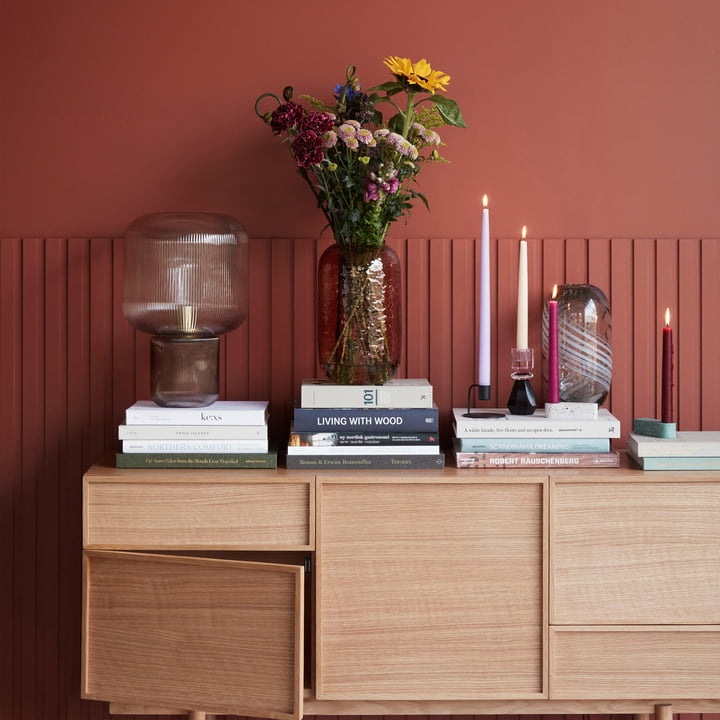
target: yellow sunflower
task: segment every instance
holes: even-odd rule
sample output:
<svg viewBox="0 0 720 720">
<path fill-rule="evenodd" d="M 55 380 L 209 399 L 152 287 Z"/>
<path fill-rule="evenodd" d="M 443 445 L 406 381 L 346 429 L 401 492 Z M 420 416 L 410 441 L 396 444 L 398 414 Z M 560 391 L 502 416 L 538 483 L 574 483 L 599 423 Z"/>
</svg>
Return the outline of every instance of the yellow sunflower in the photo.
<svg viewBox="0 0 720 720">
<path fill-rule="evenodd" d="M 441 71 L 433 70 L 429 62 L 424 58 L 413 64 L 409 59 L 392 56 L 385 59 L 384 62 L 393 74 L 397 76 L 406 78 L 410 83 L 415 84 L 427 91 L 434 94 L 436 90 L 440 90 L 445 91 L 445 87 L 449 82 L 451 77 Z"/>
</svg>

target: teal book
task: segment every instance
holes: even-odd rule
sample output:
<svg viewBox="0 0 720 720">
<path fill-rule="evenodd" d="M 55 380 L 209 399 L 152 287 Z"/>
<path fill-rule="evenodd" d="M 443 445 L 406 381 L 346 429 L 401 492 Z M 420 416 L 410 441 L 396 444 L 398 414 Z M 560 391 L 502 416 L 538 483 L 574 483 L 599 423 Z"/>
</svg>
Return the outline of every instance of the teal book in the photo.
<svg viewBox="0 0 720 720">
<path fill-rule="evenodd" d="M 610 438 L 544 438 L 522 437 L 499 438 L 485 437 L 464 437 L 454 439 L 454 446 L 459 452 L 480 453 L 513 453 L 606 453 L 610 451 Z"/>
<path fill-rule="evenodd" d="M 657 470 L 674 470 L 678 471 L 687 470 L 720 470 L 720 456 L 715 457 L 683 456 L 669 457 L 671 456 L 658 456 L 638 457 L 634 455 L 628 450 L 627 455 L 644 470 L 652 471 Z"/>
</svg>

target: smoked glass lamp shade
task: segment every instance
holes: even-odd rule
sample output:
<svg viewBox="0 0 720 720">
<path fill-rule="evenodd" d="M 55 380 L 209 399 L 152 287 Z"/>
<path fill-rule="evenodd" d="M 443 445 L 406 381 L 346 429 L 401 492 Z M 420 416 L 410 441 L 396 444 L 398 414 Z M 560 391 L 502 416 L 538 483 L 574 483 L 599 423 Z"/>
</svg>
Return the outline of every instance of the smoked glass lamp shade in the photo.
<svg viewBox="0 0 720 720">
<path fill-rule="evenodd" d="M 134 327 L 153 336 L 151 342 L 151 397 L 157 404 L 170 407 L 199 407 L 211 404 L 219 395 L 218 365 L 219 335 L 238 327 L 246 317 L 248 304 L 247 271 L 247 236 L 236 219 L 226 215 L 199 213 L 161 213 L 140 217 L 129 226 L 125 239 L 123 313 Z"/>
</svg>

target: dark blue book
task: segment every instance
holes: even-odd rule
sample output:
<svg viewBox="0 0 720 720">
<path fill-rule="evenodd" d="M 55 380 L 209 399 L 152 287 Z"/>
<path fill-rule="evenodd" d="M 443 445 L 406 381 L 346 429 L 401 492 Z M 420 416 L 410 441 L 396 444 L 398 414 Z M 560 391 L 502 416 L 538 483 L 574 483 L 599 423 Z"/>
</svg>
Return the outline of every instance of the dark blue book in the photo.
<svg viewBox="0 0 720 720">
<path fill-rule="evenodd" d="M 442 469 L 445 465 L 445 456 L 441 451 L 435 454 L 407 455 L 395 455 L 391 454 L 383 455 L 324 455 L 320 454 L 308 455 L 288 455 L 286 459 L 286 468 L 291 469 L 368 469 L 372 470 L 411 469 Z"/>
<path fill-rule="evenodd" d="M 294 432 L 301 432 L 374 431 L 381 430 L 391 432 L 428 432 L 437 433 L 439 429 L 439 409 L 435 406 L 431 408 L 294 408 Z"/>
</svg>

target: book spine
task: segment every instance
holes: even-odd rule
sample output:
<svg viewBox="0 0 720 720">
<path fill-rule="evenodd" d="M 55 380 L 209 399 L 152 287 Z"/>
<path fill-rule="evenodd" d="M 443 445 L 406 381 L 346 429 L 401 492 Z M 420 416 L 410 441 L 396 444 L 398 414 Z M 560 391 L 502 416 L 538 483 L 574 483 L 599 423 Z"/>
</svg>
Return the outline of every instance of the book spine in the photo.
<svg viewBox="0 0 720 720">
<path fill-rule="evenodd" d="M 289 445 L 318 447 L 331 446 L 345 447 L 352 446 L 379 446 L 416 445 L 439 445 L 439 434 L 427 432 L 407 433 L 400 433 L 326 432 L 309 433 L 301 432 L 291 432 L 289 438 Z"/>
<path fill-rule="evenodd" d="M 288 455 L 286 459 L 286 468 L 291 469 L 315 469 L 320 468 L 343 469 L 369 469 L 373 470 L 388 469 L 430 469 L 443 468 L 445 464 L 445 455 L 439 452 L 438 454 L 428 455 L 352 455 L 348 456 L 338 455 Z"/>
<path fill-rule="evenodd" d="M 455 443 L 458 450 L 462 452 L 480 453 L 493 452 L 519 452 L 530 453 L 535 452 L 552 453 L 583 452 L 604 453 L 610 451 L 610 440 L 606 438 L 560 438 L 556 439 L 548 438 L 535 439 L 529 438 L 456 438 Z"/>
<path fill-rule="evenodd" d="M 329 385 L 306 383 L 301 386 L 301 407 L 306 408 L 431 408 L 433 404 L 432 387 L 428 384 L 410 385 L 412 384 L 375 386 Z"/>
<path fill-rule="evenodd" d="M 198 468 L 221 469 L 273 469 L 277 467 L 277 452 L 267 453 L 217 454 L 184 454 L 162 453 L 116 453 L 116 468 Z"/>
<path fill-rule="evenodd" d="M 395 446 L 391 448 L 385 446 L 288 446 L 287 455 L 332 455 L 336 456 L 349 455 L 386 455 L 390 454 L 397 455 L 435 455 L 439 453 L 439 447 L 435 445 L 416 445 L 407 446 Z"/>
<path fill-rule="evenodd" d="M 456 467 L 463 468 L 524 468 L 545 467 L 562 468 L 619 467 L 620 461 L 619 451 L 604 453 L 473 453 L 455 452 Z"/>
<path fill-rule="evenodd" d="M 688 456 L 666 457 L 661 456 L 647 457 L 636 457 L 631 452 L 627 452 L 629 457 L 644 470 L 680 470 L 720 470 L 720 456 L 716 457 L 706 457 Z"/>
<path fill-rule="evenodd" d="M 414 408 L 403 408 L 391 409 L 369 408 L 358 409 L 346 408 L 294 408 L 294 431 L 299 432 L 330 432 L 339 430 L 392 431 L 415 432 L 438 432 L 439 416 L 437 408 L 420 409 Z"/>
<path fill-rule="evenodd" d="M 175 441 L 153 440 L 122 440 L 122 449 L 123 453 L 188 453 L 227 454 L 250 453 L 268 453 L 268 440 L 242 440 L 238 441 L 218 440 L 183 440 Z"/>
<path fill-rule="evenodd" d="M 118 425 L 118 439 L 123 440 L 265 440 L 269 437 L 267 424 L 242 426 L 238 425 L 216 425 L 212 426 L 186 425 Z"/>
</svg>

